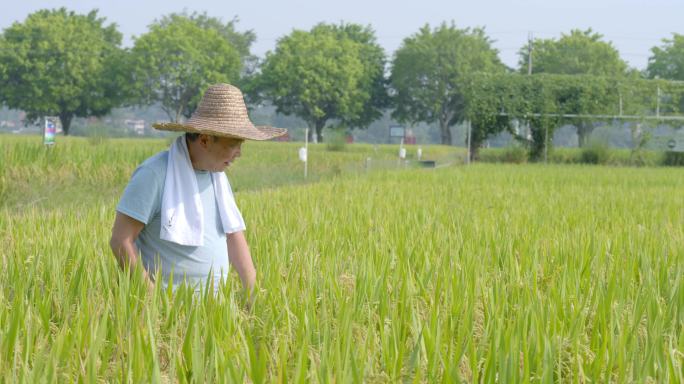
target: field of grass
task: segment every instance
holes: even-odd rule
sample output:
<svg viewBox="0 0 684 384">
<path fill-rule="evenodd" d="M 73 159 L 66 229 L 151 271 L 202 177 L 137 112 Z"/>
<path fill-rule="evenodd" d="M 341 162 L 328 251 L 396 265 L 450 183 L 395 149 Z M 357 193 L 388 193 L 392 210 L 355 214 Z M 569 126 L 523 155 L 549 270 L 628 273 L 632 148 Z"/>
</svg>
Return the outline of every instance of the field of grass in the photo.
<svg viewBox="0 0 684 384">
<path fill-rule="evenodd" d="M 0 207 L 21 207 L 28 204 L 42 206 L 69 206 L 109 199 L 118 199 L 131 174 L 142 161 L 169 146 L 171 139 L 90 139 L 74 137 L 60 138 L 54 148 L 44 147 L 40 136 L 24 136 L 0 135 Z M 340 176 L 365 173 L 369 170 L 400 169 L 397 159 L 398 146 L 382 145 L 378 146 L 359 144 L 347 147 L 345 151 L 333 152 L 327 150 L 325 144 L 310 144 L 308 177 L 304 179 L 304 167 L 297 155 L 298 148 L 304 143 L 247 142 L 243 145 L 242 156 L 238 161 L 239 166 L 233 167 L 228 171 L 233 190 L 237 192 L 327 180 Z M 433 160 L 440 164 L 462 162 L 465 156 L 463 150 L 445 146 L 430 146 L 423 149 L 423 158 Z M 416 146 L 408 146 L 408 158 L 415 158 Z"/>
<path fill-rule="evenodd" d="M 7 382 L 379 382 L 684 382 L 684 170 L 675 168 L 648 168 L 482 164 L 431 169 L 379 169 L 365 173 L 363 164 L 370 153 L 393 164 L 394 147 L 351 146 L 343 153 L 314 148 L 310 155 L 315 183 L 298 179 L 297 144 L 249 143 L 229 174 L 247 225 L 247 235 L 258 272 L 258 293 L 252 308 L 247 307 L 235 273 L 220 294 L 194 297 L 191 290 L 147 292 L 138 275 L 131 278 L 120 271 L 107 245 L 117 199 L 137 163 L 166 146 L 164 141 L 113 141 L 98 145 L 72 139 L 49 154 L 21 139 L 0 137 L 0 243 L 0 381 Z M 438 146 L 430 156 L 447 159 L 457 156 Z"/>
</svg>

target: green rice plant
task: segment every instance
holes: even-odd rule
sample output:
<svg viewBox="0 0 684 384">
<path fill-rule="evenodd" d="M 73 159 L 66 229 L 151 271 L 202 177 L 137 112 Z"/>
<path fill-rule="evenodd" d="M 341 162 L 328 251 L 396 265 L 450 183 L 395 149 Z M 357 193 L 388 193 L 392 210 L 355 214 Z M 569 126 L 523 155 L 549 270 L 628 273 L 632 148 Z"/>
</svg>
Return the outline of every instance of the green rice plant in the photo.
<svg viewBox="0 0 684 384">
<path fill-rule="evenodd" d="M 683 382 L 684 370 L 684 202 L 680 197 L 684 181 L 678 168 L 620 168 L 526 164 L 476 164 L 471 166 L 350 173 L 312 183 L 282 183 L 276 188 L 257 188 L 260 172 L 229 174 L 236 185 L 254 185 L 235 194 L 247 223 L 247 235 L 258 273 L 256 300 L 247 309 L 238 278 L 233 272 L 217 294 L 195 294 L 192 287 L 148 291 L 138 271 L 120 271 L 107 245 L 118 195 L 139 160 L 165 146 L 164 141 L 112 141 L 109 149 L 66 141 L 51 153 L 22 142 L 3 142 L 3 171 L 13 195 L 21 182 L 31 188 L 35 177 L 48 177 L 58 192 L 82 196 L 78 205 L 51 204 L 60 194 L 47 194 L 48 200 L 38 205 L 14 196 L 22 206 L 0 206 L 0 382 L 400 382 Z M 266 171 L 260 163 L 285 161 L 298 144 L 248 143 L 240 165 Z M 354 145 L 328 159 L 324 147 L 313 145 L 311 156 L 321 156 L 321 164 L 345 166 L 375 150 Z M 99 195 L 83 199 L 89 188 Z"/>
</svg>

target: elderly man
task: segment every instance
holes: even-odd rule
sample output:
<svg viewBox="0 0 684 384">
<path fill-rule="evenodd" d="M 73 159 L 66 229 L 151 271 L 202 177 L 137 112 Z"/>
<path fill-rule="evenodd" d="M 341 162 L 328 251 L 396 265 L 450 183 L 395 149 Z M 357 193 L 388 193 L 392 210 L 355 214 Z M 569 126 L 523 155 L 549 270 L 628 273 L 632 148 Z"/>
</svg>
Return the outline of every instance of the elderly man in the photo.
<svg viewBox="0 0 684 384">
<path fill-rule="evenodd" d="M 154 124 L 155 129 L 185 132 L 172 143 L 168 151 L 161 152 L 143 162 L 135 171 L 117 207 L 110 245 L 121 267 L 135 268 L 142 262 L 144 276 L 152 286 L 155 274 L 158 269 L 165 285 L 172 284 L 174 288 L 183 282 L 192 285 L 199 291 L 210 278 L 216 289 L 231 265 L 236 269 L 245 288 L 250 292 L 255 282 L 256 273 L 244 233 L 245 225 L 224 170 L 241 155 L 241 145 L 244 140 L 266 140 L 285 134 L 287 130 L 268 127 L 255 127 L 249 119 L 240 89 L 227 84 L 219 84 L 210 87 L 205 93 L 195 113 L 185 124 L 173 123 Z"/>
</svg>

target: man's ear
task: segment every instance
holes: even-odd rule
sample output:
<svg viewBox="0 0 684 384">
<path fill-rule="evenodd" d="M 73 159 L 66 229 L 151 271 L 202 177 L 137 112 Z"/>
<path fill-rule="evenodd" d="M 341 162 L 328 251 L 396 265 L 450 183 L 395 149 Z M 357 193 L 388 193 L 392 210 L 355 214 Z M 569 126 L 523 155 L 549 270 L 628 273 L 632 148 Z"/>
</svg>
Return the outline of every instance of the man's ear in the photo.
<svg viewBox="0 0 684 384">
<path fill-rule="evenodd" d="M 208 144 L 208 143 L 210 139 L 209 135 L 204 134 L 200 134 L 198 138 L 200 144 L 203 148 L 207 148 Z"/>
</svg>

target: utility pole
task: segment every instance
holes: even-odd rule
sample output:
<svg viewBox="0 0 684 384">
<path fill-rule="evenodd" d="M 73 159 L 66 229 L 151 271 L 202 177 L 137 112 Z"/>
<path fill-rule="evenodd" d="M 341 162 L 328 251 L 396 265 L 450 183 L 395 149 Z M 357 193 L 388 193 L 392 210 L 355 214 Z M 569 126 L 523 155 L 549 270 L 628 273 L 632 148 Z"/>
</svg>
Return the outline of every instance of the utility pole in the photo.
<svg viewBox="0 0 684 384">
<path fill-rule="evenodd" d="M 532 32 L 529 32 L 528 35 L 528 75 L 532 75 L 532 59 L 533 41 L 533 37 Z"/>
</svg>

